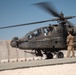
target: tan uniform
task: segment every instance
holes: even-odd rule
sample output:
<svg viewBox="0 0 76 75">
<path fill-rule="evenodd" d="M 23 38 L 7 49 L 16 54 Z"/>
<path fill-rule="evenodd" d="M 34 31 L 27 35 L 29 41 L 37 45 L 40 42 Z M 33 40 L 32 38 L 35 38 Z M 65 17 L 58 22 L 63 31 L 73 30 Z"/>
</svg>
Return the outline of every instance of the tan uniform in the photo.
<svg viewBox="0 0 76 75">
<path fill-rule="evenodd" d="M 67 37 L 67 42 L 68 48 L 67 46 L 68 52 L 67 53 L 67 57 L 69 57 L 72 50 L 72 57 L 76 56 L 73 54 L 75 54 L 74 51 L 74 35 L 73 37 L 70 33 Z"/>
</svg>

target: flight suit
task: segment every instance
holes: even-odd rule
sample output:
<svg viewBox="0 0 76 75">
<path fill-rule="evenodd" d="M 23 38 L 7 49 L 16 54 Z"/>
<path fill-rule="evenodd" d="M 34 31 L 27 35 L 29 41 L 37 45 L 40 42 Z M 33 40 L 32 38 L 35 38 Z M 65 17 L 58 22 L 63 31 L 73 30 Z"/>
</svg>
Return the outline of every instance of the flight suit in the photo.
<svg viewBox="0 0 76 75">
<path fill-rule="evenodd" d="M 70 33 L 67 37 L 67 44 L 68 48 L 67 46 L 68 53 L 67 51 L 67 57 L 69 57 L 72 50 L 72 57 L 75 57 L 74 48 L 74 35 L 73 37 Z"/>
</svg>

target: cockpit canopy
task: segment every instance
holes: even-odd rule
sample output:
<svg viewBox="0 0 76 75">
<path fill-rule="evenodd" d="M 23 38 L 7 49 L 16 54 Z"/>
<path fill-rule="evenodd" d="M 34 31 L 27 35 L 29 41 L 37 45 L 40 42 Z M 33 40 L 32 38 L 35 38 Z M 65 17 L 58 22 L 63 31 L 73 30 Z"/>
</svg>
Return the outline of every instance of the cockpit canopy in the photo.
<svg viewBox="0 0 76 75">
<path fill-rule="evenodd" d="M 52 34 L 53 30 L 54 27 L 46 26 L 48 27 L 42 27 L 30 32 L 24 36 L 29 38 L 29 39 L 38 37 L 42 35 L 43 36 L 47 36 L 50 31 Z"/>
</svg>

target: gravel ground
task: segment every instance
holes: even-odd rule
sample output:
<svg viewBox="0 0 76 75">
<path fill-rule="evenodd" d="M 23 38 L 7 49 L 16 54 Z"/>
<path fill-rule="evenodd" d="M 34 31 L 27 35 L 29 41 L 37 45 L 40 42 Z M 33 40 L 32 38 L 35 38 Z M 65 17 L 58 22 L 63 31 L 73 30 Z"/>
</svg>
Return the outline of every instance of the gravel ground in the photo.
<svg viewBox="0 0 76 75">
<path fill-rule="evenodd" d="M 72 64 L 68 64 L 58 65 L 49 66 L 37 67 L 30 68 L 18 69 L 12 70 L 0 71 L 0 75 L 65 75 L 63 74 L 68 75 L 76 75 L 76 63 Z"/>
</svg>

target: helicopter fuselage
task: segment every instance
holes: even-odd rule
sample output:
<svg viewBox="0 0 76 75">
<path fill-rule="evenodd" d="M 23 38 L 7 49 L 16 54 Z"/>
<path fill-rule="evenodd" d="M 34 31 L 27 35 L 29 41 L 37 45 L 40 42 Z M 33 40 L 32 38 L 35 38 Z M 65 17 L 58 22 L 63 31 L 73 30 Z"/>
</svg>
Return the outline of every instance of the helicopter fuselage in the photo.
<svg viewBox="0 0 76 75">
<path fill-rule="evenodd" d="M 76 33 L 76 28 L 68 25 L 64 25 L 58 24 L 60 25 L 55 24 L 55 25 L 43 27 L 37 29 L 32 31 L 27 34 L 22 38 L 19 39 L 18 37 L 14 37 L 11 42 L 12 43 L 10 43 L 12 47 L 19 48 L 19 49 L 28 50 L 26 49 L 30 50 L 34 50 L 38 52 L 35 53 L 39 53 L 41 57 L 41 51 L 42 51 L 47 55 L 46 51 L 47 52 L 49 52 L 49 51 L 53 53 L 56 53 L 62 50 L 66 50 L 67 49 L 67 45 L 66 40 L 68 33 L 69 30 L 73 30 L 74 37 L 76 37 L 75 35 Z M 75 42 L 75 48 L 76 46 L 76 38 L 74 42 Z"/>
</svg>

